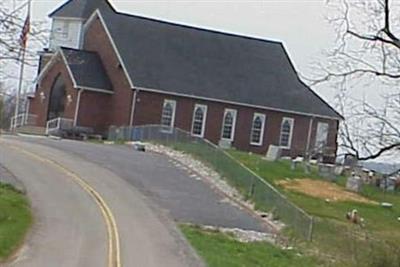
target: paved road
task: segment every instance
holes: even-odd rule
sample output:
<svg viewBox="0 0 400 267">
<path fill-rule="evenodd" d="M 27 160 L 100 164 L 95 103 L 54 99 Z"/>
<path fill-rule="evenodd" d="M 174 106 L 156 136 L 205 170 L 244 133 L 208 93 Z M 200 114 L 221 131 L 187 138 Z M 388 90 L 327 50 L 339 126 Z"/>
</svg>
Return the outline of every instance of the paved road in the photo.
<svg viewBox="0 0 400 267">
<path fill-rule="evenodd" d="M 21 192 L 26 192 L 26 190 L 23 183 L 22 182 L 18 180 L 19 179 L 3 166 L 1 164 L 0 167 L 0 182 L 4 184 L 8 184 L 11 185 L 15 188 Z"/>
<path fill-rule="evenodd" d="M 98 192 L 108 205 L 115 218 L 120 239 L 122 266 L 139 266 L 148 267 L 168 266 L 173 267 L 202 266 L 203 264 L 188 245 L 168 217 L 155 213 L 145 197 L 131 185 L 107 169 L 78 157 L 47 146 L 23 142 L 14 138 L 0 138 L 0 163 L 12 172 L 25 184 L 35 215 L 35 223 L 26 243 L 9 266 L 26 267 L 54 267 L 68 267 L 79 266 L 92 267 L 107 266 L 108 254 L 108 243 L 107 228 L 99 208 L 91 196 L 86 192 L 65 172 L 55 166 L 39 160 L 30 154 L 24 153 L 21 149 L 34 153 L 39 158 L 49 158 L 64 168 L 70 170 L 89 184 Z"/>
<path fill-rule="evenodd" d="M 159 207 L 169 214 L 173 219 L 179 222 L 188 222 L 199 224 L 259 231 L 269 231 L 264 224 L 257 219 L 251 216 L 246 212 L 232 205 L 221 196 L 213 191 L 208 185 L 203 182 L 190 177 L 186 171 L 177 168 L 164 156 L 152 153 L 139 152 L 125 146 L 101 145 L 68 140 L 37 139 L 25 138 L 25 141 L 33 142 L 59 149 L 95 163 L 108 169 L 122 178 L 138 189 Z"/>
</svg>

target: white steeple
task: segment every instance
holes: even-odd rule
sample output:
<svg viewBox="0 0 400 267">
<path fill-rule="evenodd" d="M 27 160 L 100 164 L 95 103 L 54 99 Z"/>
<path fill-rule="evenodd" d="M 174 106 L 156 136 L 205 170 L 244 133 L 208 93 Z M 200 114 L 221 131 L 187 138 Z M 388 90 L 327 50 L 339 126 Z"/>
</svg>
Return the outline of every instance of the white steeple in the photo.
<svg viewBox="0 0 400 267">
<path fill-rule="evenodd" d="M 88 18 L 92 15 L 95 10 L 100 9 L 101 11 L 110 10 L 114 10 L 107 0 L 69 0 L 54 11 L 49 16 L 52 20 L 52 25 L 50 37 L 49 48 L 52 51 L 61 46 L 70 48 L 81 49 L 83 40 L 83 30 L 84 24 Z"/>
</svg>

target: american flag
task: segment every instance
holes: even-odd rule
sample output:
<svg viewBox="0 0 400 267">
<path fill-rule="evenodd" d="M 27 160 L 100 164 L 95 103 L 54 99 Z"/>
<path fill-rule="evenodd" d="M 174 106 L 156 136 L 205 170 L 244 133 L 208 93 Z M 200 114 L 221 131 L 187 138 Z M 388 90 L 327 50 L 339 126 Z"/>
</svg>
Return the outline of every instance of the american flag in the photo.
<svg viewBox="0 0 400 267">
<path fill-rule="evenodd" d="M 24 24 L 20 37 L 20 44 L 23 49 L 27 48 L 26 47 L 28 36 L 28 35 L 30 31 L 30 14 L 28 14 L 24 23 Z"/>
</svg>

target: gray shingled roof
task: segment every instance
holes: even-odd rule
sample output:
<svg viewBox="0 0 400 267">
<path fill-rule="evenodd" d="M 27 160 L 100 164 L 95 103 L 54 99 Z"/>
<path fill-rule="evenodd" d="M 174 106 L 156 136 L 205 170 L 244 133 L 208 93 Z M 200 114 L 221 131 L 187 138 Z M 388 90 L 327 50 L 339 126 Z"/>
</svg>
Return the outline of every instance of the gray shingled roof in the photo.
<svg viewBox="0 0 400 267">
<path fill-rule="evenodd" d="M 88 19 L 93 13 L 96 9 L 100 9 L 102 11 L 110 10 L 114 10 L 107 0 L 69 0 L 54 11 L 48 15 L 51 17 L 62 17 L 75 18 Z"/>
<path fill-rule="evenodd" d="M 103 66 L 100 58 L 97 53 L 67 48 L 61 48 L 63 55 L 64 55 L 68 65 L 76 82 L 78 87 L 83 87 L 96 89 L 100 89 L 108 91 L 112 91 L 112 85 L 109 79 Z"/>
<path fill-rule="evenodd" d="M 216 99 L 297 112 L 312 114 L 337 118 L 342 118 L 339 114 L 304 84 L 299 79 L 282 43 L 241 36 L 196 28 L 142 17 L 112 12 L 102 12 L 105 21 L 129 74 L 134 86 L 153 89 L 182 94 Z"/>
<path fill-rule="evenodd" d="M 138 16 L 124 14 L 116 12 L 106 0 L 70 0 L 49 16 L 88 18 L 95 9 L 99 7 L 129 75 L 135 86 L 145 88 L 161 90 L 167 93 L 177 93 L 197 97 L 202 97 L 266 107 L 270 108 L 337 118 L 342 118 L 339 114 L 303 83 L 299 79 L 282 43 L 208 30 L 166 22 Z M 87 75 L 77 73 L 75 75 L 83 77 Z M 87 71 L 93 71 L 87 66 Z"/>
</svg>

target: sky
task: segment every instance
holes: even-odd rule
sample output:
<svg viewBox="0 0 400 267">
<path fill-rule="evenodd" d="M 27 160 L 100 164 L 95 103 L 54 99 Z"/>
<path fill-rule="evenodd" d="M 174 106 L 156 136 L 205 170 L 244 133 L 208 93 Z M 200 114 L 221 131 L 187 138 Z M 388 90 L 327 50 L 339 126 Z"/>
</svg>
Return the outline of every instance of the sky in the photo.
<svg viewBox="0 0 400 267">
<path fill-rule="evenodd" d="M 311 76 L 310 66 L 320 58 L 323 50 L 333 46 L 333 30 L 324 18 L 327 11 L 325 0 L 286 0 L 242 1 L 211 0 L 182 1 L 174 0 L 170 1 L 164 0 L 153 1 L 117 0 L 110 0 L 114 7 L 119 11 L 161 19 L 206 28 L 258 37 L 265 39 L 282 41 L 287 49 L 296 68 L 302 75 Z M 33 0 L 32 13 L 33 20 L 41 20 L 46 19 L 48 14 L 64 2 L 66 0 Z M 317 92 L 327 100 L 332 98 L 333 93 L 330 89 L 321 87 Z M 34 77 L 36 72 L 28 68 L 26 77 Z"/>
</svg>

